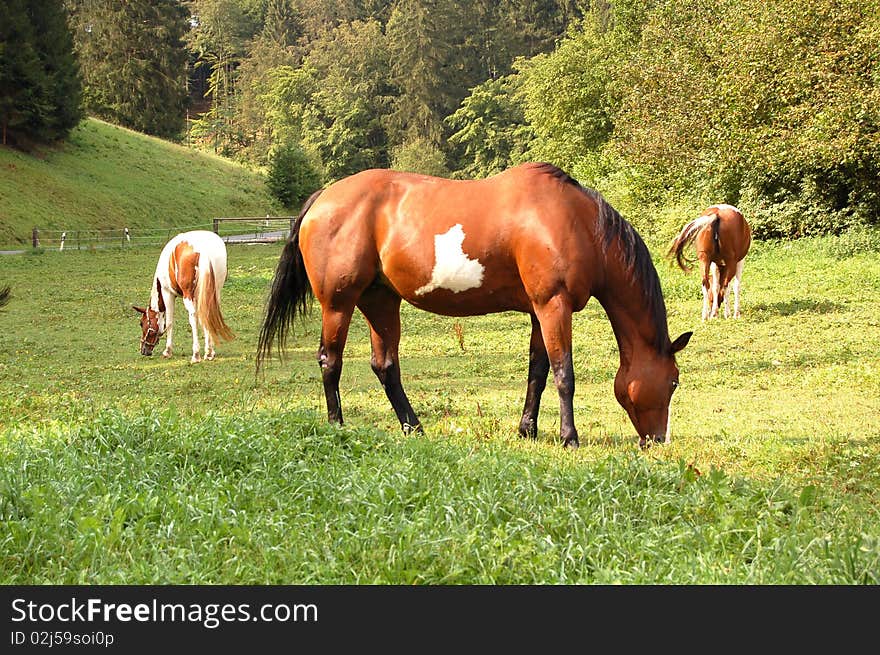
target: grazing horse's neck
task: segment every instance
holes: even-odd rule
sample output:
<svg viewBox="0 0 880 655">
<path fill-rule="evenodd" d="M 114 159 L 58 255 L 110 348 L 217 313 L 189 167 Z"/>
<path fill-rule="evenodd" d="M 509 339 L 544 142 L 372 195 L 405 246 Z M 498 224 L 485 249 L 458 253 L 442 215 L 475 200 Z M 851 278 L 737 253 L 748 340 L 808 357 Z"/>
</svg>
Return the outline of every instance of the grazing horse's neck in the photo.
<svg viewBox="0 0 880 655">
<path fill-rule="evenodd" d="M 644 281 L 619 268 L 607 272 L 605 285 L 594 292 L 596 298 L 604 308 L 611 324 L 618 344 L 621 366 L 628 366 L 637 352 L 658 351 L 661 341 L 668 341 L 668 333 L 659 334 L 661 324 L 664 329 L 666 325 L 665 305 L 654 307 L 651 303 L 662 302 L 662 297 L 652 299 L 651 293 L 644 286 Z M 659 316 L 655 316 L 655 311 L 663 313 Z"/>
<path fill-rule="evenodd" d="M 597 299 L 606 311 L 618 344 L 621 366 L 628 367 L 636 353 L 648 349 L 655 349 L 656 336 L 655 331 L 651 325 L 640 318 L 632 306 L 631 298 L 622 298 L 613 293 L 603 297 L 597 295 Z"/>
</svg>

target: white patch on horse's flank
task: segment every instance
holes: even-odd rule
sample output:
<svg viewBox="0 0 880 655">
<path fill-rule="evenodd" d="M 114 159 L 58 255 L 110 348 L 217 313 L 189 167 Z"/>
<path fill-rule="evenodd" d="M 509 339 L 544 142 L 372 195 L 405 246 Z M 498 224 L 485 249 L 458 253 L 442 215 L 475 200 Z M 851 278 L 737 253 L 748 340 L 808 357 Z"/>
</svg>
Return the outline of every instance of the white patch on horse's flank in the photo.
<svg viewBox="0 0 880 655">
<path fill-rule="evenodd" d="M 465 236 L 462 225 L 458 223 L 445 233 L 434 236 L 435 262 L 430 282 L 416 290 L 414 295 L 423 295 L 440 288 L 448 289 L 456 293 L 481 286 L 485 267 L 477 260 L 468 258 L 464 252 L 462 246 Z"/>
</svg>

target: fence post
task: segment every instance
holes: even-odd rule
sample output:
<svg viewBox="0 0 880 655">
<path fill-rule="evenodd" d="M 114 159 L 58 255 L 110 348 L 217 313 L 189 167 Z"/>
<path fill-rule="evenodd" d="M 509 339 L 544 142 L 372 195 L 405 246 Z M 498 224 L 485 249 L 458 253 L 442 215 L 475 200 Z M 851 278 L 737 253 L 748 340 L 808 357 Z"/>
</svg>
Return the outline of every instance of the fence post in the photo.
<svg viewBox="0 0 880 655">
<path fill-rule="evenodd" d="M 61 233 L 61 237 L 59 251 L 63 251 L 66 238 L 66 231 Z"/>
<path fill-rule="evenodd" d="M 32 244 L 34 248 L 38 248 L 40 244 L 39 242 L 38 229 L 37 227 L 34 227 L 32 231 Z"/>
<path fill-rule="evenodd" d="M 217 234 L 219 235 L 219 219 L 214 217 L 213 222 L 213 231 Z"/>
</svg>

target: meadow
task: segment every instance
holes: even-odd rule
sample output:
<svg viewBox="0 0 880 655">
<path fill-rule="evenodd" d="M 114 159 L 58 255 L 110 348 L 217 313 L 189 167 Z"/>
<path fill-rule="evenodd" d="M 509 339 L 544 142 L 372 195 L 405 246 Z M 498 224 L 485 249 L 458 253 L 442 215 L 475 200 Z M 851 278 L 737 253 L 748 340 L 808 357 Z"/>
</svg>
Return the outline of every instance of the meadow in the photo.
<svg viewBox="0 0 880 655">
<path fill-rule="evenodd" d="M 189 325 L 178 323 L 172 360 L 138 355 L 139 325 L 130 305 L 145 303 L 159 248 L 32 252 L 0 258 L 0 283 L 12 285 L 13 299 L 0 315 L 0 578 L 3 584 L 184 583 L 276 584 L 374 583 L 875 584 L 880 582 L 880 298 L 880 262 L 876 234 L 857 233 L 789 242 L 756 242 L 745 263 L 741 320 L 701 322 L 699 281 L 656 259 L 667 303 L 671 335 L 694 329 L 694 338 L 678 358 L 682 381 L 673 403 L 672 443 L 640 451 L 630 422 L 612 395 L 618 360 L 613 333 L 601 307 L 594 300 L 575 319 L 575 407 L 582 448 L 568 453 L 558 445 L 558 405 L 552 383 L 545 393 L 536 442 L 515 436 L 525 389 L 529 327 L 527 316 L 512 313 L 461 319 L 438 317 L 404 306 L 401 361 L 404 386 L 425 428 L 425 435 L 404 436 L 369 365 L 369 338 L 364 320 L 355 316 L 340 386 L 346 426 L 327 425 L 317 363 L 318 309 L 295 327 L 284 361 L 270 361 L 259 378 L 253 369 L 257 333 L 280 245 L 229 245 L 230 271 L 222 311 L 238 338 L 219 347 L 216 361 L 189 364 Z"/>
<path fill-rule="evenodd" d="M 268 194 L 260 174 L 227 159 L 139 133 L 89 117 L 77 127 L 63 144 L 30 155 L 0 146 L 0 249 L 30 247 L 33 227 L 39 228 L 42 245 L 58 245 L 62 231 L 68 231 L 69 247 L 76 239 L 79 231 L 86 231 L 94 238 L 99 230 L 112 230 L 118 235 L 123 227 L 130 227 L 135 242 L 156 244 L 168 237 L 167 229 L 176 229 L 186 226 L 210 227 L 212 217 L 274 215 L 281 211 L 280 205 Z"/>
</svg>

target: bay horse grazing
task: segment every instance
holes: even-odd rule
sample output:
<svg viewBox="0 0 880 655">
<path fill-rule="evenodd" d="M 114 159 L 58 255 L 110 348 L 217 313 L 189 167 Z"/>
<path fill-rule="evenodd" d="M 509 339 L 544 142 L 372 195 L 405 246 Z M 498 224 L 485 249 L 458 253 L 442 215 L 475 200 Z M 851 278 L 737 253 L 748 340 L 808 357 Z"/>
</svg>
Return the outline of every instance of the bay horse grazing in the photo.
<svg viewBox="0 0 880 655">
<path fill-rule="evenodd" d="M 725 318 L 729 317 L 729 298 L 726 293 L 728 286 L 732 281 L 734 297 L 733 318 L 740 317 L 740 294 L 744 260 L 751 244 L 751 230 L 739 209 L 728 204 L 716 204 L 705 209 L 700 216 L 686 224 L 670 246 L 669 255 L 674 256 L 680 268 L 686 272 L 691 271 L 692 263 L 685 258 L 684 251 L 690 242 L 694 242 L 702 276 L 702 287 L 703 299 L 702 320 L 717 317 L 720 305 L 723 300 Z"/>
<path fill-rule="evenodd" d="M 680 375 L 673 355 L 688 343 L 690 331 L 670 342 L 665 305 L 658 276 L 646 246 L 635 230 L 595 191 L 585 188 L 551 164 L 528 162 L 484 180 L 451 180 L 388 170 L 367 170 L 343 179 L 312 195 L 303 207 L 277 265 L 258 342 L 257 372 L 277 338 L 281 351 L 293 318 L 307 308 L 309 294 L 316 295 L 323 313 L 318 357 L 330 421 L 343 423 L 339 389 L 343 352 L 353 312 L 356 306 L 369 323 L 372 351 L 371 364 L 405 433 L 422 427 L 402 387 L 398 356 L 401 299 L 425 311 L 451 316 L 466 316 L 508 311 L 523 311 L 531 316 L 531 335 L 525 404 L 518 430 L 521 436 L 536 438 L 540 399 L 551 368 L 560 403 L 560 438 L 564 446 L 576 448 L 579 442 L 573 416 L 572 313 L 581 310 L 594 295 L 606 310 L 619 345 L 620 363 L 613 390 L 637 430 L 641 444 L 668 440 L 669 404 Z"/>
<path fill-rule="evenodd" d="M 205 342 L 205 359 L 212 360 L 215 356 L 215 338 L 229 340 L 235 337 L 225 322 L 220 309 L 220 292 L 227 278 L 227 255 L 225 243 L 216 233 L 204 230 L 196 230 L 179 234 L 171 239 L 162 249 L 154 275 L 149 304 L 146 308 L 133 306 L 141 315 L 142 338 L 140 353 L 150 357 L 161 335 L 166 334 L 166 344 L 163 357 L 171 357 L 175 297 L 181 296 L 189 317 L 192 334 L 192 363 L 201 361 L 197 324 L 201 325 Z"/>
</svg>

